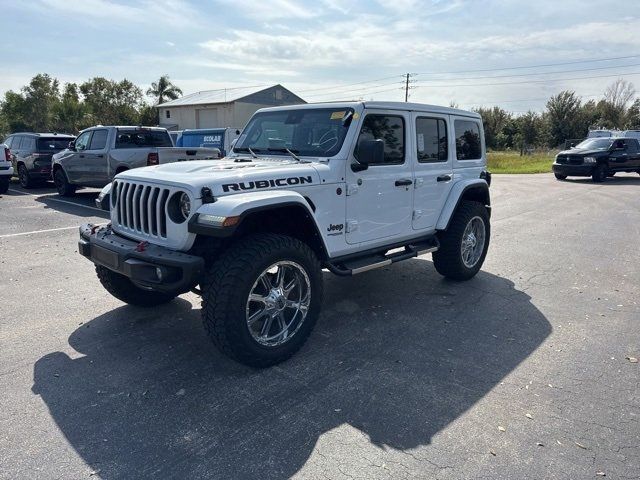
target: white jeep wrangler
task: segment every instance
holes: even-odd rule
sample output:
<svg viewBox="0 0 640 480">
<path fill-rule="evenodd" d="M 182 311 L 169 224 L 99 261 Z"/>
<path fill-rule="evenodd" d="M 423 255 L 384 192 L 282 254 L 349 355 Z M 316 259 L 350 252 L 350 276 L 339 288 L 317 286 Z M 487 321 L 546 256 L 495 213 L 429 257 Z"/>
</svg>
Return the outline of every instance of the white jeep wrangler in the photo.
<svg viewBox="0 0 640 480">
<path fill-rule="evenodd" d="M 345 277 L 432 252 L 436 271 L 453 280 L 468 280 L 478 272 L 486 256 L 490 235 L 490 196 L 481 118 L 475 113 L 448 108 L 409 103 L 355 102 L 302 105 L 262 109 L 252 117 L 229 156 L 222 160 L 175 163 L 130 170 L 116 176 L 109 193 L 111 224 L 101 227 L 86 224 L 80 228 L 79 252 L 94 262 L 101 283 L 113 296 L 131 305 L 156 306 L 190 290 L 202 295 L 202 316 L 206 330 L 215 344 L 226 354 L 252 367 L 267 367 L 286 360 L 304 344 L 317 321 L 322 303 L 322 268 Z"/>
</svg>

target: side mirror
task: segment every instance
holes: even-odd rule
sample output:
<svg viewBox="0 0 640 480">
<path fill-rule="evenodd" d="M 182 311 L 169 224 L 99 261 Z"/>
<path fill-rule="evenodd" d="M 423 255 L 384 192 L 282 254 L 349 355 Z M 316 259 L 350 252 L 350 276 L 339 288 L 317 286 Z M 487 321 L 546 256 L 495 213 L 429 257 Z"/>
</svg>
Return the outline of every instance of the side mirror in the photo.
<svg viewBox="0 0 640 480">
<path fill-rule="evenodd" d="M 68 149 L 74 151 L 76 150 L 75 145 L 75 141 L 71 140 L 73 141 L 70 141 L 68 145 Z"/>
<path fill-rule="evenodd" d="M 384 163 L 384 142 L 381 138 L 376 140 L 363 140 L 358 143 L 356 154 L 358 163 L 351 165 L 353 171 L 362 171 L 367 169 L 370 164 L 379 164 Z"/>
</svg>

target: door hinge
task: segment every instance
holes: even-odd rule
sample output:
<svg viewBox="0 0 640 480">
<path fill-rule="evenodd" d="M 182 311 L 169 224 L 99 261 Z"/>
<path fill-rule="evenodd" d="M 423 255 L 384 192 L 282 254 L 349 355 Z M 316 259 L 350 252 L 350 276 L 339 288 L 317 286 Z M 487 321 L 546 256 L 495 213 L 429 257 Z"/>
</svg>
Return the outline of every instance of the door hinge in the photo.
<svg viewBox="0 0 640 480">
<path fill-rule="evenodd" d="M 346 226 L 346 231 L 347 233 L 351 233 L 357 230 L 358 230 L 358 222 L 354 220 L 348 220 Z"/>
<path fill-rule="evenodd" d="M 414 221 L 420 218 L 423 214 L 423 210 L 414 210 L 413 213 L 413 219 Z"/>
<path fill-rule="evenodd" d="M 424 179 L 422 178 L 416 178 L 414 184 L 415 188 L 418 188 L 424 185 Z"/>
<path fill-rule="evenodd" d="M 359 189 L 357 184 L 347 184 L 346 193 L 347 196 L 351 196 L 356 194 L 357 192 L 358 194 Z"/>
</svg>

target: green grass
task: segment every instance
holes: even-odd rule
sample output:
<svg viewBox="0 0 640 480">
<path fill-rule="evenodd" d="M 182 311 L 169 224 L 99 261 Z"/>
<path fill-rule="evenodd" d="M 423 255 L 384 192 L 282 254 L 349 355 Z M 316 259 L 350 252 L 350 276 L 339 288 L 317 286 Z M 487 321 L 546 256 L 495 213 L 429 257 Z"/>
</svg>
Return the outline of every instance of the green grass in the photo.
<svg viewBox="0 0 640 480">
<path fill-rule="evenodd" d="M 531 155 L 520 156 L 518 152 L 500 151 L 492 151 L 487 153 L 488 161 L 488 168 L 491 173 L 500 174 L 519 174 L 542 173 L 547 173 L 552 171 L 552 166 L 555 156 L 555 152 L 541 153 L 535 153 Z"/>
</svg>

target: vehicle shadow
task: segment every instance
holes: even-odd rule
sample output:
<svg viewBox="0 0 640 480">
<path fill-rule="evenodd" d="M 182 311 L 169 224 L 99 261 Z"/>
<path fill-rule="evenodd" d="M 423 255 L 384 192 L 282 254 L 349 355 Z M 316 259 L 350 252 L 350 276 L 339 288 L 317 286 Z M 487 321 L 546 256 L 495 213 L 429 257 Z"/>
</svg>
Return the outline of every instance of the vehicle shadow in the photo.
<svg viewBox="0 0 640 480">
<path fill-rule="evenodd" d="M 36 201 L 42 203 L 47 209 L 51 209 L 81 217 L 101 217 L 107 219 L 109 218 L 109 212 L 96 209 L 95 200 L 100 192 L 93 191 L 79 191 L 72 197 L 62 197 L 58 195 L 45 195 L 37 197 Z"/>
<path fill-rule="evenodd" d="M 621 174 L 619 173 L 613 177 L 608 177 L 604 182 L 600 183 L 594 183 L 591 178 L 585 178 L 579 177 L 569 178 L 563 181 L 571 183 L 582 184 L 587 184 L 603 186 L 635 185 L 640 185 L 640 175 L 633 173 Z"/>
<path fill-rule="evenodd" d="M 182 298 L 160 309 L 144 310 L 123 306 L 88 321 L 71 334 L 69 341 L 78 356 L 54 351 L 35 363 L 33 392 L 41 397 L 61 431 L 80 456 L 104 478 L 253 478 L 257 479 L 288 478 L 305 465 L 321 435 L 346 423 L 362 432 L 370 442 L 382 447 L 406 450 L 430 443 L 433 436 L 469 409 L 536 350 L 551 332 L 550 324 L 526 294 L 515 289 L 512 281 L 483 272 L 467 283 L 452 283 L 439 278 L 430 261 L 416 259 L 349 279 L 326 275 L 324 312 L 306 347 L 285 364 L 262 371 L 251 370 L 225 358 L 212 347 L 200 324 L 199 311 Z"/>
</svg>

